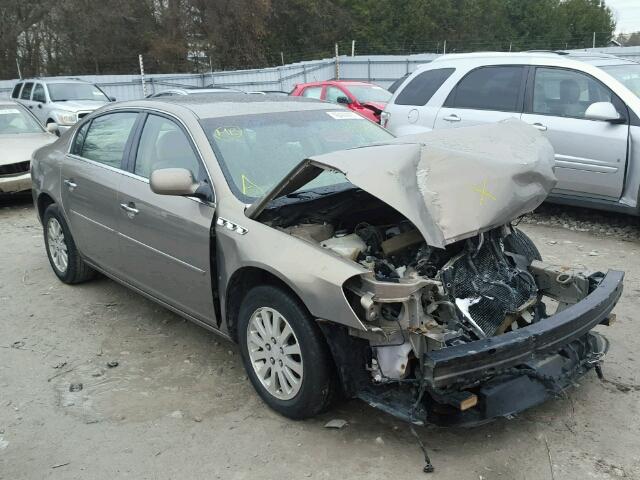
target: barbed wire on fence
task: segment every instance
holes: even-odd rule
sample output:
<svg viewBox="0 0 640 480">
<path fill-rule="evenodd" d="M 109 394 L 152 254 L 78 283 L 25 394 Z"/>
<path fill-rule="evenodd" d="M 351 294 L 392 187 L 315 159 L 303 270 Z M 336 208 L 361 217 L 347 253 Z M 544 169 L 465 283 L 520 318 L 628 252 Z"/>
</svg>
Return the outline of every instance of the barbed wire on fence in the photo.
<svg viewBox="0 0 640 480">
<path fill-rule="evenodd" d="M 261 51 L 261 61 L 221 64 L 203 52 L 172 59 L 156 58 L 149 52 L 134 52 L 130 55 L 86 58 L 51 59 L 46 56 L 23 58 L 20 55 L 16 59 L 0 58 L 0 79 L 14 79 L 19 77 L 130 74 L 135 74 L 139 71 L 138 54 L 143 53 L 147 73 L 151 74 L 172 72 L 201 74 L 214 71 L 274 67 L 280 65 L 322 58 L 333 58 L 335 44 L 303 48 L 291 48 L 285 45 L 280 49 L 272 49 Z M 341 40 L 337 42 L 339 53 L 349 55 L 353 52 L 358 55 L 437 53 L 453 53 L 485 50 L 502 51 L 519 51 L 537 49 L 546 49 L 551 50 L 605 46 L 611 38 L 610 32 L 582 32 L 569 35 L 565 34 L 554 37 L 543 35 L 519 39 L 496 38 L 492 39 L 467 37 L 463 38 L 448 38 L 420 41 L 387 41 L 382 39 L 378 42 L 363 42 L 348 40 Z"/>
</svg>

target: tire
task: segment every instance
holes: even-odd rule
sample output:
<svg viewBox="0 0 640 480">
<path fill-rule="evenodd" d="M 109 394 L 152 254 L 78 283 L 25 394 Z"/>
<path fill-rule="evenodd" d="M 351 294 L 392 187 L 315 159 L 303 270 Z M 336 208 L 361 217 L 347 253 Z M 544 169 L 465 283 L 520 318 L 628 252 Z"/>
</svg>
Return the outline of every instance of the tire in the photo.
<svg viewBox="0 0 640 480">
<path fill-rule="evenodd" d="M 52 268 L 57 277 L 63 282 L 69 284 L 75 284 L 84 282 L 93 278 L 96 272 L 83 260 L 79 253 L 67 224 L 60 212 L 57 204 L 51 204 L 45 211 L 43 218 L 43 229 L 45 246 L 48 258 Z M 64 265 L 65 262 L 61 261 L 63 251 L 66 251 L 66 269 Z"/>
<path fill-rule="evenodd" d="M 238 337 L 243 363 L 248 376 L 259 395 L 271 408 L 286 417 L 293 419 L 301 419 L 314 416 L 326 410 L 335 398 L 337 386 L 332 359 L 324 338 L 319 328 L 304 306 L 292 295 L 279 288 L 271 286 L 259 286 L 251 289 L 246 295 L 241 304 L 238 320 Z M 288 337 L 288 342 L 280 342 L 273 337 L 260 347 L 260 340 L 265 337 L 256 326 L 257 321 L 264 327 L 270 319 L 273 324 L 278 314 L 289 326 L 292 332 Z M 301 360 L 299 379 L 297 373 L 289 367 L 292 363 L 297 364 L 297 360 Z M 284 355 L 288 352 L 296 352 L 295 344 L 300 354 Z M 267 338 L 273 331 L 263 330 Z M 299 380 L 297 388 L 290 379 Z M 280 330 L 285 331 L 284 324 L 280 323 Z M 255 359 L 264 356 L 264 361 Z M 262 368 L 261 376 L 256 372 Z M 253 333 L 252 340 L 247 339 Z M 266 384 L 271 379 L 270 387 Z M 281 378 L 285 381 L 283 388 Z M 289 368 L 288 373 L 283 370 Z M 276 346 L 271 349 L 271 344 Z"/>
<path fill-rule="evenodd" d="M 526 257 L 530 264 L 534 260 L 542 261 L 541 255 L 538 249 L 532 240 L 520 229 L 514 228 L 513 233 L 512 233 L 505 237 L 504 244 L 505 250 Z"/>
</svg>

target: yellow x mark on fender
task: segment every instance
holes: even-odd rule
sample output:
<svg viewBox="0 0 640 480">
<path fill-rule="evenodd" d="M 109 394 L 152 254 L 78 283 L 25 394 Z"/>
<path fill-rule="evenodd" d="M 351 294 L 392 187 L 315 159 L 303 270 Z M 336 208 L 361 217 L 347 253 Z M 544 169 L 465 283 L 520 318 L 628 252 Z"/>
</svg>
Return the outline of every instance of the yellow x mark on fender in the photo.
<svg viewBox="0 0 640 480">
<path fill-rule="evenodd" d="M 480 194 L 480 205 L 483 205 L 486 199 L 495 200 L 496 200 L 496 198 L 491 192 L 487 190 L 486 185 L 486 180 L 485 180 L 479 185 L 474 185 L 472 189 L 476 192 Z"/>
</svg>

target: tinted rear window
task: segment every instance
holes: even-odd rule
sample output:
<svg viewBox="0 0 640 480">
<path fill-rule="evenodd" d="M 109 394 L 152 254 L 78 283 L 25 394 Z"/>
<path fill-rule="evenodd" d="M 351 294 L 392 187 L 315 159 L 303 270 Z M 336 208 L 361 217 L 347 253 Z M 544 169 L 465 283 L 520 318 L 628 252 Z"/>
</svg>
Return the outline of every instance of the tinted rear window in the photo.
<svg viewBox="0 0 640 480">
<path fill-rule="evenodd" d="M 483 67 L 472 71 L 460 81 L 445 102 L 445 107 L 514 112 L 521 111 L 520 95 L 524 77 L 524 66 L 495 66 L 493 67 Z"/>
<path fill-rule="evenodd" d="M 399 94 L 394 103 L 400 105 L 408 105 L 425 106 L 434 94 L 451 75 L 456 70 L 452 68 L 444 68 L 442 69 L 428 70 L 417 75 Z"/>
<path fill-rule="evenodd" d="M 33 83 L 29 82 L 24 84 L 24 87 L 21 94 L 21 99 L 28 100 L 30 99 L 31 93 L 33 87 Z"/>
<path fill-rule="evenodd" d="M 11 95 L 12 98 L 18 98 L 20 91 L 21 86 L 22 88 L 22 83 L 17 83 L 14 88 Z"/>
</svg>

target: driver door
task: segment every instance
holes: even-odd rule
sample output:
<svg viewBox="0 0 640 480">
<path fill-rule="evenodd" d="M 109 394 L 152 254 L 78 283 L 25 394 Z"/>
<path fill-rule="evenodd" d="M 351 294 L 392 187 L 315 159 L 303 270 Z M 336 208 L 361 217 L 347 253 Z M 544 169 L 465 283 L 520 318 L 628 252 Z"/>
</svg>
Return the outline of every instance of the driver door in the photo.
<svg viewBox="0 0 640 480">
<path fill-rule="evenodd" d="M 120 246 L 124 261 L 123 272 L 126 281 L 147 293 L 203 322 L 215 325 L 210 256 L 211 229 L 215 210 L 212 197 L 208 202 L 193 197 L 158 195 L 151 190 L 148 180 L 152 171 L 163 168 L 185 168 L 192 172 L 195 180 L 208 183 L 209 179 L 201 161 L 184 129 L 172 119 L 158 114 L 148 114 L 137 139 L 131 150 L 129 165 L 130 174 L 122 180 L 118 194 Z"/>
</svg>

